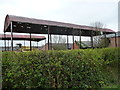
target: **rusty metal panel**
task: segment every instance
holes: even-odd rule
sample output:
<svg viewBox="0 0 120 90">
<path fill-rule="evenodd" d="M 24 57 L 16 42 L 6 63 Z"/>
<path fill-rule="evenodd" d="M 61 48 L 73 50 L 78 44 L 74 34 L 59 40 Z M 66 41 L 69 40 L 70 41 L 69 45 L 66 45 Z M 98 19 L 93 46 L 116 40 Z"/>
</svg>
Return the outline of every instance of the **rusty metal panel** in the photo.
<svg viewBox="0 0 120 90">
<path fill-rule="evenodd" d="M 79 25 L 73 24 L 61 22 L 52 21 L 46 20 L 37 19 L 24 17 L 19 16 L 7 15 L 5 21 L 4 30 L 5 32 L 8 27 L 11 21 L 12 22 L 24 23 L 33 24 L 42 25 L 53 26 L 57 26 L 59 29 L 59 27 L 72 28 L 77 29 L 88 30 L 92 31 L 90 30 L 95 31 L 97 31 L 92 27 L 91 26 Z M 113 30 L 109 29 L 100 29 L 100 31 L 107 32 L 115 32 Z M 36 33 L 38 33 L 37 31 Z"/>
<path fill-rule="evenodd" d="M 30 40 L 30 35 L 15 35 L 14 33 L 13 38 L 13 40 Z M 46 39 L 46 37 L 44 36 L 39 36 L 31 35 L 32 41 L 40 41 Z M 2 38 L 2 40 L 10 40 L 11 36 L 10 34 L 6 34 L 6 35 L 5 39 L 3 34 L 0 34 L 0 38 Z"/>
</svg>

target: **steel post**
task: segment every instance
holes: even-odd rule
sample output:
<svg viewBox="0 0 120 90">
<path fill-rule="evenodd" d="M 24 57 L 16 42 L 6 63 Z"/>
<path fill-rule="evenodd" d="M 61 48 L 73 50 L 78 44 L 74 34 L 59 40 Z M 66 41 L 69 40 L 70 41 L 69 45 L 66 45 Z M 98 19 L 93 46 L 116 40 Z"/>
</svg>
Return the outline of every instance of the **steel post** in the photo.
<svg viewBox="0 0 120 90">
<path fill-rule="evenodd" d="M 116 32 L 115 35 L 115 47 L 117 47 L 117 43 Z"/>
<path fill-rule="evenodd" d="M 4 31 L 4 38 L 5 38 L 4 42 L 5 50 L 6 52 L 6 35 Z"/>
<path fill-rule="evenodd" d="M 68 34 L 67 37 L 67 49 L 69 49 L 69 43 Z"/>
<path fill-rule="evenodd" d="M 91 31 L 91 46 L 93 49 L 93 31 Z"/>
<path fill-rule="evenodd" d="M 13 51 L 13 33 L 12 22 L 11 23 L 11 51 Z"/>
<path fill-rule="evenodd" d="M 49 49 L 49 32 L 50 26 L 48 26 L 48 51 Z"/>
<path fill-rule="evenodd" d="M 79 44 L 80 42 L 79 46 L 80 50 L 81 48 L 81 31 L 80 29 L 79 36 L 80 34 L 79 39 Z"/>
<path fill-rule="evenodd" d="M 32 50 L 31 43 L 31 32 L 30 35 L 30 52 Z"/>
<path fill-rule="evenodd" d="M 50 48 L 52 51 L 52 37 L 50 33 Z"/>
<path fill-rule="evenodd" d="M 9 39 L 8 41 L 8 52 L 9 50 Z"/>
<path fill-rule="evenodd" d="M 74 48 L 74 29 L 72 29 L 73 31 L 73 50 Z"/>
</svg>

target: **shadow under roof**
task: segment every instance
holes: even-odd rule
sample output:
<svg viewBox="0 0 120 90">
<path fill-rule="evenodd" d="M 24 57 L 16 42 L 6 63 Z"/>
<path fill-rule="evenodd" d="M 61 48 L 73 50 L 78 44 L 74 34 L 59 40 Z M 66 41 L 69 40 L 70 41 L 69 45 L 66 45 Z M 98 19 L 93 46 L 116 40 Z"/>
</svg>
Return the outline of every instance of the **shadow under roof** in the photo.
<svg viewBox="0 0 120 90">
<path fill-rule="evenodd" d="M 48 26 L 50 31 L 49 32 L 50 34 L 63 35 L 73 35 L 73 32 L 75 36 L 80 36 L 78 35 L 85 36 L 91 36 L 91 31 L 93 31 L 93 36 L 96 36 L 98 31 L 95 31 L 97 30 L 93 27 L 89 26 L 79 25 L 67 23 L 52 21 L 46 20 L 36 19 L 24 17 L 19 16 L 7 15 L 5 19 L 4 26 L 4 32 L 9 32 L 11 31 L 10 27 L 11 25 L 10 25 L 12 21 L 12 25 L 13 32 L 24 33 L 28 33 L 43 34 L 48 34 Z M 116 33 L 113 30 L 109 29 L 98 29 L 104 33 L 109 34 Z M 79 33 L 81 29 L 81 34 L 79 34 Z"/>
</svg>

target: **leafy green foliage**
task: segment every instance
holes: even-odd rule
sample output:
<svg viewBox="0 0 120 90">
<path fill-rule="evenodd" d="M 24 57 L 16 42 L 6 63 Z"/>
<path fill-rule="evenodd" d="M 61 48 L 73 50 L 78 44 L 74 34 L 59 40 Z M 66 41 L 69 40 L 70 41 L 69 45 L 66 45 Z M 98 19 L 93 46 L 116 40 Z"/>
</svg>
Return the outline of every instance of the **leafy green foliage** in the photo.
<svg viewBox="0 0 120 90">
<path fill-rule="evenodd" d="M 120 88 L 120 78 L 119 80 L 120 74 L 120 66 L 119 68 L 120 64 L 120 61 L 119 63 L 120 57 L 119 52 L 120 54 L 120 48 L 105 48 L 107 49 L 103 49 L 102 59 L 103 57 L 104 60 L 103 65 L 102 69 L 103 67 L 103 72 L 106 78 L 107 82 L 106 87 L 110 87 L 113 88 L 115 86 L 119 86 Z"/>
<path fill-rule="evenodd" d="M 85 50 L 62 50 L 56 51 L 58 50 L 50 51 L 41 51 L 21 52 L 3 52 L 2 57 L 2 64 L 3 84 L 3 88 L 98 88 L 103 86 L 106 84 L 106 80 L 105 76 L 103 72 L 103 65 L 107 64 L 105 63 L 109 64 L 113 61 L 116 61 L 117 58 L 115 58 L 117 54 L 118 53 L 114 53 L 117 49 L 89 49 Z M 109 58 L 109 55 L 113 55 L 111 56 Z"/>
</svg>

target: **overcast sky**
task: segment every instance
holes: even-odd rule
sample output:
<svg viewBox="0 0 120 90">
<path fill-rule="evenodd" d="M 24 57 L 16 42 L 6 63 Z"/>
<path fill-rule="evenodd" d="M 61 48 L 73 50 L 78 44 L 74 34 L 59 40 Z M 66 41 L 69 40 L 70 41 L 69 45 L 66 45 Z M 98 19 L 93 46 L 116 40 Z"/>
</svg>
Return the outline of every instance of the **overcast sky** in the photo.
<svg viewBox="0 0 120 90">
<path fill-rule="evenodd" d="M 34 18 L 47 20 L 51 20 L 55 21 L 71 23 L 75 24 L 86 25 L 91 25 L 89 24 L 97 21 L 101 22 L 106 25 L 106 28 L 109 28 L 115 31 L 119 30 L 118 29 L 118 1 L 120 0 L 0 0 L 0 33 L 3 33 L 4 21 L 5 17 L 7 14 L 19 16 Z"/>
</svg>

